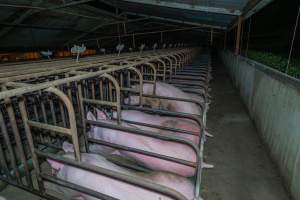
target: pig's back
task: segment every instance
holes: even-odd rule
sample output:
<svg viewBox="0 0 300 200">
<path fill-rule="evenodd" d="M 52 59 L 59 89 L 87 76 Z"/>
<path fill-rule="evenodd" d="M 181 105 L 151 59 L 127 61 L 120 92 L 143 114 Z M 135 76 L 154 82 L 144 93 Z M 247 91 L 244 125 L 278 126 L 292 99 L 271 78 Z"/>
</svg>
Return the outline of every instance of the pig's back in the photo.
<svg viewBox="0 0 300 200">
<path fill-rule="evenodd" d="M 193 99 L 191 96 L 182 91 L 178 88 L 172 85 L 160 82 L 158 82 L 156 86 L 156 95 L 168 97 L 180 98 L 187 99 Z M 188 102 L 176 101 L 162 100 L 165 101 L 169 101 L 167 106 L 168 110 L 179 112 L 187 113 L 191 114 L 195 114 L 199 115 L 200 114 L 199 107 L 194 103 Z M 149 88 L 151 88 L 150 85 Z"/>
<path fill-rule="evenodd" d="M 141 200 L 139 199 L 148 200 L 152 200 L 156 199 L 165 200 L 171 200 L 171 199 L 147 190 L 104 176 L 90 172 L 80 169 L 68 166 L 64 166 L 63 171 L 59 172 L 58 176 L 68 181 L 88 188 L 114 197 L 121 200 Z M 190 192 L 192 186 L 188 179 L 174 175 L 163 173 L 144 174 L 140 173 L 135 173 L 131 171 L 116 165 L 108 161 L 104 157 L 94 154 L 90 154 L 82 153 L 82 162 L 90 164 L 95 165 L 102 168 L 107 169 L 126 175 L 143 178 L 147 181 L 149 181 L 160 184 L 169 188 L 174 189 L 184 195 L 188 200 L 192 200 Z M 96 200 L 96 198 L 86 195 L 82 196 L 87 200 Z M 68 190 L 65 191 L 66 198 L 69 195 Z"/>
</svg>

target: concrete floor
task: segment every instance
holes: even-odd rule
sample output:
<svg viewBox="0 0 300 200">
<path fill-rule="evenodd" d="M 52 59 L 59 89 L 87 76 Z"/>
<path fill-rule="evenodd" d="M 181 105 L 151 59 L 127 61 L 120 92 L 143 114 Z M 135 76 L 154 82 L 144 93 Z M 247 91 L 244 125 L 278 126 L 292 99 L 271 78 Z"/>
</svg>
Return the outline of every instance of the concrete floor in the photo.
<svg viewBox="0 0 300 200">
<path fill-rule="evenodd" d="M 211 94 L 213 98 L 208 115 L 208 131 L 216 136 L 208 140 L 205 147 L 205 154 L 208 162 L 215 165 L 215 169 L 208 169 L 203 172 L 203 196 L 205 200 L 288 200 L 290 198 L 282 183 L 280 176 L 265 147 L 260 139 L 256 129 L 249 117 L 246 109 L 239 97 L 238 92 L 231 83 L 229 76 L 225 73 L 225 69 L 219 66 L 223 65 L 218 64 L 218 68 L 214 69 Z"/>
</svg>

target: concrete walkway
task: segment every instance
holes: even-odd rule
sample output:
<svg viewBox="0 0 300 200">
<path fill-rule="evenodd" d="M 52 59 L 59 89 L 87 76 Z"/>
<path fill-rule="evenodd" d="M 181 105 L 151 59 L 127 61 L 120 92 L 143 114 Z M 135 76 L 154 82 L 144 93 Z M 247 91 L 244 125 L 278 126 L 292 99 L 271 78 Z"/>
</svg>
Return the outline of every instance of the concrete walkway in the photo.
<svg viewBox="0 0 300 200">
<path fill-rule="evenodd" d="M 275 166 L 270 157 L 266 148 L 260 139 L 256 129 L 249 117 L 246 109 L 239 97 L 238 92 L 231 83 L 231 80 L 219 63 L 217 68 L 214 68 L 211 94 L 213 99 L 208 115 L 208 130 L 216 137 L 207 141 L 205 148 L 205 155 L 208 162 L 215 165 L 215 169 L 208 169 L 204 171 L 202 184 L 203 192 L 203 196 L 205 200 L 289 200 L 290 198 L 283 185 L 279 174 Z"/>
</svg>

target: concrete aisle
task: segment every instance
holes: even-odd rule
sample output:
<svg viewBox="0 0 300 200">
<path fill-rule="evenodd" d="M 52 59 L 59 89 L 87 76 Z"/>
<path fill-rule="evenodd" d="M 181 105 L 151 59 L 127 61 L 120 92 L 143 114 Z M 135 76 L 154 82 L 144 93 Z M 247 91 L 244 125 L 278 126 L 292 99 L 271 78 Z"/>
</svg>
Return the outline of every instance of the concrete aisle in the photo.
<svg viewBox="0 0 300 200">
<path fill-rule="evenodd" d="M 208 169 L 204 171 L 202 184 L 203 192 L 203 196 L 205 200 L 288 200 L 290 198 L 283 185 L 279 174 L 274 164 L 270 158 L 266 148 L 261 141 L 254 125 L 250 119 L 237 91 L 231 83 L 230 79 L 222 65 L 218 64 L 218 68 L 214 68 L 211 94 L 213 98 L 208 115 L 208 130 L 216 137 L 207 141 L 205 148 L 205 155 L 208 162 L 215 165 L 215 169 Z"/>
</svg>

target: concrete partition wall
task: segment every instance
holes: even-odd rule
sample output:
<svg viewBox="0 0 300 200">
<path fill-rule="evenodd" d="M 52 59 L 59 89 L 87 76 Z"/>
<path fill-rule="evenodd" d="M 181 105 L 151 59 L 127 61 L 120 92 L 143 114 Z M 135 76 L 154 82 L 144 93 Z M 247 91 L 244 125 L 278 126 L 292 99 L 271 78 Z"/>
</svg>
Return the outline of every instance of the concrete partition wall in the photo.
<svg viewBox="0 0 300 200">
<path fill-rule="evenodd" d="M 287 188 L 295 200 L 300 200 L 300 80 L 293 78 L 264 65 L 240 56 L 236 56 L 231 52 L 225 51 L 220 54 L 222 59 L 235 85 L 239 90 L 241 97 L 248 109 L 250 116 L 253 120 L 261 136 L 268 148 L 274 161 L 278 166 Z"/>
</svg>

